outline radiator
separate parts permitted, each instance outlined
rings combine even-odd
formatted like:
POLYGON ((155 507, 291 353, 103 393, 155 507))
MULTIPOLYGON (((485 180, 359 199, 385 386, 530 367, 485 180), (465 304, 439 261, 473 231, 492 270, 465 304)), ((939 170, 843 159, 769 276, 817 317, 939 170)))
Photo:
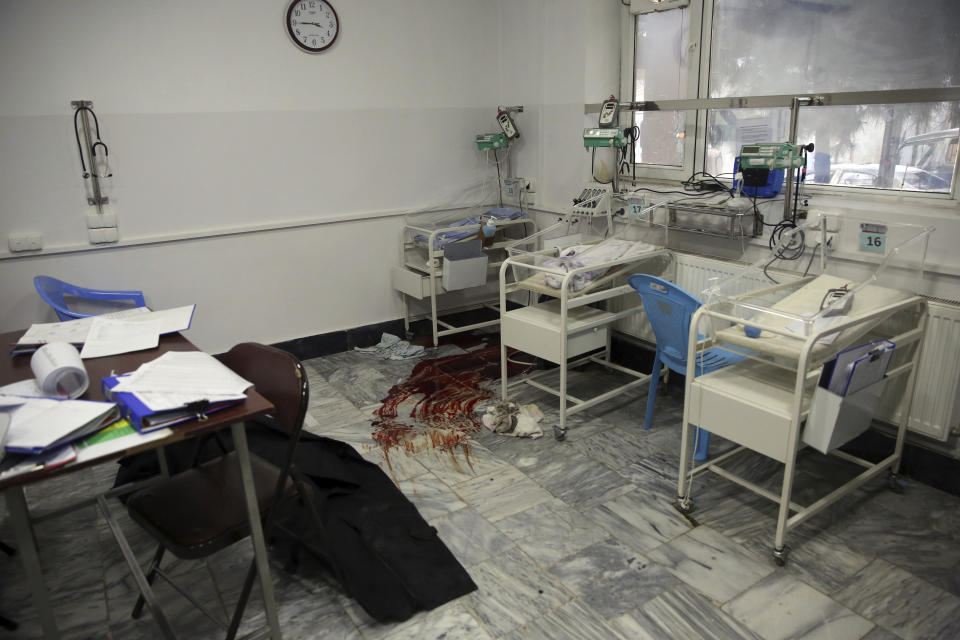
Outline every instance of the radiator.
MULTIPOLYGON (((659 275, 676 283, 702 301, 704 300, 703 292, 715 283, 716 279, 726 279, 743 269, 741 264, 681 253, 674 253, 675 261, 675 271, 671 274, 659 275)), ((650 343, 655 343, 653 332, 645 313, 641 311, 620 321, 613 327, 617 330, 650 343)), ((640 306, 639 296, 628 299, 614 299, 609 308, 613 311, 620 311, 629 308, 640 306)), ((744 290, 751 289, 764 282, 761 277, 755 281, 744 280, 744 290)))
MULTIPOLYGON (((960 422, 960 304, 942 300, 929 300, 929 315, 908 426, 911 431, 945 442, 960 422)), ((675 252, 675 272, 670 279, 699 298, 716 278, 727 278, 743 268, 736 263, 675 252)), ((653 344, 655 340, 645 313, 641 311, 618 322, 614 329, 653 344)), ((900 408, 897 402, 895 406, 882 406, 877 416, 882 421, 898 424, 900 419, 900 408)), ((612 300, 611 310, 617 311, 639 305, 639 296, 612 300)))
MULTIPOLYGON (((960 422, 960 351, 960 305, 948 301, 930 300, 928 304, 928 319, 911 407, 908 429, 941 441, 946 441, 960 422)), ((901 414, 899 403, 895 405, 883 404, 878 419, 899 425, 901 414)), ((900 389, 890 388, 895 392, 900 389)))

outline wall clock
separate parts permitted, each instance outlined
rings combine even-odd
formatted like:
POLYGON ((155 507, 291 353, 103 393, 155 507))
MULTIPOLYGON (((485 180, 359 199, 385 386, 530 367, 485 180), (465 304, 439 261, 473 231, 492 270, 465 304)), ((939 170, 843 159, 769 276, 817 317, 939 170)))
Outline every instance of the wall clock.
POLYGON ((327 0, 295 0, 289 4, 286 14, 286 28, 290 37, 299 48, 309 53, 319 53, 329 48, 336 40, 340 25, 337 15, 332 5, 327 0))

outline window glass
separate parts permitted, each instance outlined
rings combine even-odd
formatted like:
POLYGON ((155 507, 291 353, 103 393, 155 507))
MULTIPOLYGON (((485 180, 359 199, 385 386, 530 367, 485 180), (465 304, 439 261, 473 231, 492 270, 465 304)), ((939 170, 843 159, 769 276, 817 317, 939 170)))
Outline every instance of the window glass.
MULTIPOLYGON (((687 98, 688 72, 689 10, 684 9, 640 15, 636 16, 634 100, 641 101, 687 98)), ((682 166, 684 158, 684 112, 634 112, 634 123, 640 134, 636 147, 635 162, 660 165, 682 166)))
MULTIPOLYGON (((746 0, 714 0, 709 80, 709 97, 745 96, 920 88, 960 85, 960 3, 955 0, 746 0)), ((798 143, 814 142, 816 150, 807 177, 808 182, 889 189, 948 192, 952 183, 960 114, 959 103, 931 103, 800 108, 798 143)), ((740 145, 751 142, 787 140, 790 110, 713 110, 708 116, 705 170, 712 173, 730 172, 740 145)))

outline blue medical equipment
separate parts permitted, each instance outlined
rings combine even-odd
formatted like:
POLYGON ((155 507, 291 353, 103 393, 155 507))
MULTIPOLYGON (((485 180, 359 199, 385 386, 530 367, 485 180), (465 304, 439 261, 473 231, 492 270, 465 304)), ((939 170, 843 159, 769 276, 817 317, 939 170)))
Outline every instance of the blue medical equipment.
MULTIPOLYGON (((781 169, 748 169, 743 172, 743 185, 740 191, 745 195, 751 197, 772 198, 778 195, 783 187, 785 170, 781 169)), ((734 175, 733 192, 737 192, 740 181, 735 178, 740 171, 740 155, 735 158, 733 171, 734 175)))
POLYGON ((105 291, 86 288, 70 284, 48 276, 35 276, 34 281, 35 287, 40 297, 54 309, 61 321, 66 321, 90 316, 95 314, 76 311, 69 309, 66 300, 67 296, 86 300, 111 302, 129 300, 133 302, 133 307, 146 307, 143 291, 105 291))
MULTIPOLYGON (((628 282, 639 294, 656 338, 656 354, 648 394, 644 429, 650 429, 661 365, 666 365, 671 370, 687 376, 687 358, 689 329, 692 315, 700 307, 700 302, 686 291, 671 282, 645 274, 636 274, 628 277, 628 282)), ((703 375, 741 361, 746 357, 721 348, 712 348, 698 353, 695 376, 703 375)), ((701 462, 707 459, 709 444, 709 432, 698 428, 696 432, 694 461, 701 462)))

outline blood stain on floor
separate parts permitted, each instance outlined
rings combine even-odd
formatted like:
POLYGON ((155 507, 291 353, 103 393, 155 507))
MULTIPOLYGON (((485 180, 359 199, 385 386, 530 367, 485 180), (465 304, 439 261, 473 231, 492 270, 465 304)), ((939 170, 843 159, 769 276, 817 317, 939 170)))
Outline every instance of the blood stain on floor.
MULTIPOLYGON (((415 366, 408 379, 390 389, 387 397, 375 412, 373 438, 384 452, 388 466, 390 450, 401 450, 410 456, 431 449, 449 453, 455 466, 460 466, 455 454, 458 449, 463 452, 466 463, 472 468, 468 440, 483 427, 478 417, 473 415, 477 405, 497 397, 500 374, 500 346, 488 346, 470 352, 422 361, 415 366)), ((523 371, 524 367, 511 364, 508 374, 515 375, 523 371)))

